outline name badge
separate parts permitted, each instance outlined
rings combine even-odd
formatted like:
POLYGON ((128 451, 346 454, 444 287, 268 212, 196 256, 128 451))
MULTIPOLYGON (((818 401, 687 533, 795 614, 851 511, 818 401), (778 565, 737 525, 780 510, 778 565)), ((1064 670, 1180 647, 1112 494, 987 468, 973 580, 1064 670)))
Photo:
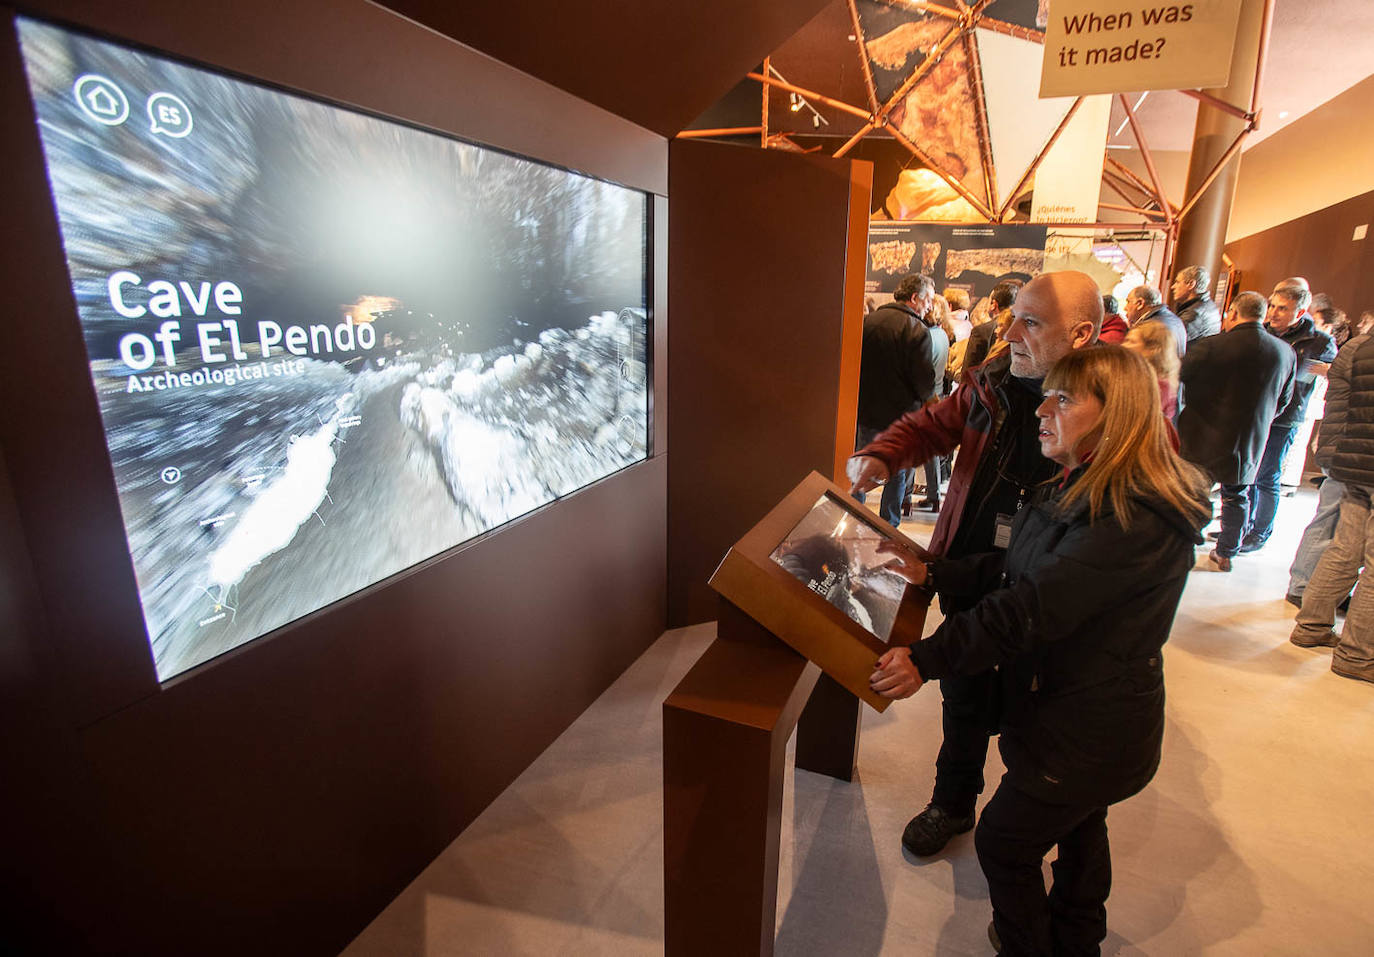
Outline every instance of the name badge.
POLYGON ((996 517, 996 525, 993 543, 994 547, 1001 549, 1007 548, 1010 542, 1013 516, 1005 513, 998 513, 996 517))

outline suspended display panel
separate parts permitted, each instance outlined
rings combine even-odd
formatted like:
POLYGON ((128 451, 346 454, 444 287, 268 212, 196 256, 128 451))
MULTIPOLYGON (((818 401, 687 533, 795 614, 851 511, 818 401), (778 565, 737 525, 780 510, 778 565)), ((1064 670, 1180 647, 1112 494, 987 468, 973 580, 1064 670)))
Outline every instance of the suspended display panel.
POLYGON ((647 457, 650 451, 646 308, 648 209, 646 194, 555 167, 233 78, 22 17, 18 20, 23 54, 157 675, 163 681, 647 457))

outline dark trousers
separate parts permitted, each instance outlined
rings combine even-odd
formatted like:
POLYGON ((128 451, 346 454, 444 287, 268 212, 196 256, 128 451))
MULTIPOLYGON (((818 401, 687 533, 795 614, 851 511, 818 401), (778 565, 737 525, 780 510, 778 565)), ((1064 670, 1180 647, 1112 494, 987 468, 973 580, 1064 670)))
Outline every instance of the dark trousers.
POLYGON ((926 502, 933 503, 939 498, 940 480, 940 457, 936 456, 927 461, 924 466, 925 478, 925 491, 924 498, 926 502))
POLYGON ((1111 868, 1105 807, 1052 805, 1036 799, 1003 780, 984 810, 975 832, 975 848, 988 884, 995 925, 1004 957, 1069 957, 1100 954, 1100 943, 1106 936, 1106 903, 1111 887, 1111 868), (1052 865, 1053 883, 1047 895, 1041 870, 1045 855, 1057 844, 1059 853, 1052 865))
POLYGON ((1271 535, 1278 505, 1284 461, 1296 434, 1297 426, 1271 426, 1250 498, 1248 541, 1262 546, 1271 535))
MULTIPOLYGON (((890 475, 882 489, 878 514, 894 527, 899 527, 901 522, 903 501, 914 480, 914 469, 899 469, 890 475)), ((881 430, 858 426, 856 433, 856 453, 875 439, 881 430)), ((862 504, 866 504, 866 494, 860 493, 853 497, 862 504)))
POLYGON ((1216 543, 1216 551, 1220 556, 1230 558, 1238 554, 1240 543, 1249 530, 1249 517, 1250 503, 1253 493, 1253 487, 1248 485, 1235 485, 1221 484, 1220 489, 1221 500, 1220 515, 1221 528, 1216 543))
POLYGON ((977 798, 984 788, 984 769, 994 717, 993 703, 998 675, 994 670, 971 676, 952 676, 941 679, 943 740, 937 757, 935 782, 932 802, 953 816, 965 816, 973 814, 977 798))

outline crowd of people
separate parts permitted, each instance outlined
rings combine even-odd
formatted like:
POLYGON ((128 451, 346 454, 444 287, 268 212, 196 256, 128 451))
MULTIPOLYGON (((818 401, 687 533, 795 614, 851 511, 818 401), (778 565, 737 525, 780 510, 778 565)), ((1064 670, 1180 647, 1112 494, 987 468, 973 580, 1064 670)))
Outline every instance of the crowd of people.
POLYGON ((1374 353, 1366 315, 1356 326, 1299 278, 1283 280, 1270 295, 1241 291, 1222 309, 1211 299, 1208 271, 1193 265, 1178 272, 1171 287, 1176 311, 1148 284, 1130 290, 1123 310, 1083 272, 1045 273, 1024 284, 1004 282, 970 312, 962 295, 944 308, 928 276, 904 278, 892 304, 872 311, 865 321, 859 404, 860 443, 848 471, 856 497, 883 486, 882 516, 896 526, 915 466, 927 465, 927 495, 938 511, 926 563, 892 545, 892 566, 911 583, 938 596, 945 617, 933 634, 909 647, 891 647, 877 663, 870 682, 877 693, 903 699, 933 679, 941 685, 943 734, 930 803, 906 825, 901 844, 914 856, 931 856, 977 824, 975 846, 993 904, 992 942, 1004 954, 1096 954, 1105 935, 1110 868, 1106 809, 1144 788, 1159 765, 1164 719, 1163 647, 1219 491, 1220 525, 1204 566, 1229 573, 1234 559, 1265 547, 1272 533, 1286 457, 1305 454, 1310 419, 1322 418, 1315 455, 1323 471, 1318 509, 1295 556, 1287 598, 1300 607, 1291 642, 1304 647, 1331 646, 1335 674, 1374 682, 1374 595, 1357 585, 1367 554, 1374 555, 1374 353), (990 740, 995 733, 1007 772, 979 817, 976 812, 990 740), (939 462, 958 449, 946 493, 939 504, 939 462), (1044 886, 1042 862, 1057 845, 1052 889, 1044 886), (1338 606, 1349 600, 1343 631, 1334 631, 1338 606))

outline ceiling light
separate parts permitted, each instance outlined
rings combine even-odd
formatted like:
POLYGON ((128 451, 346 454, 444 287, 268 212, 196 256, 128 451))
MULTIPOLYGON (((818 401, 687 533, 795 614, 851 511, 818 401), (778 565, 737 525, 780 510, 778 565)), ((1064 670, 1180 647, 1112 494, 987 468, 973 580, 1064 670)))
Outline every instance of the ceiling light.
POLYGON ((1280 120, 1286 119, 1290 115, 1290 111, 1282 111, 1277 115, 1280 120))
POLYGON ((795 92, 790 94, 790 110, 793 112, 801 111, 803 104, 802 98, 795 92))

